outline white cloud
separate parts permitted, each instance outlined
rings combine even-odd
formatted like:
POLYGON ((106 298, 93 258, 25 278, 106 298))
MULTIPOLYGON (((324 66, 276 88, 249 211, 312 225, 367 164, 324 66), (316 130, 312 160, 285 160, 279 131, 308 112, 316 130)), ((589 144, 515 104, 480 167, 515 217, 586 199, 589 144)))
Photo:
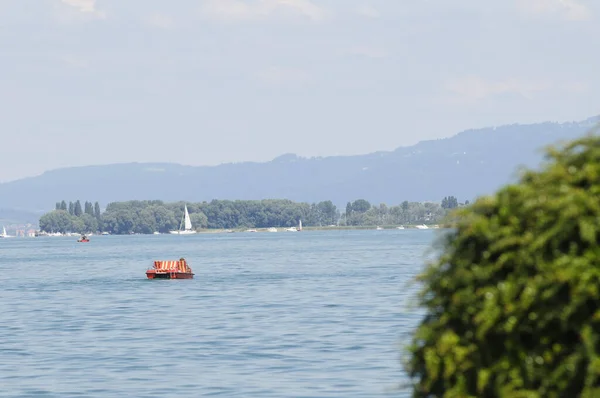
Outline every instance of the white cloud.
POLYGON ((537 94, 551 91, 569 94, 580 94, 586 92, 588 87, 584 83, 578 82, 563 82, 536 80, 511 78, 502 80, 489 80, 476 76, 470 76, 450 80, 445 83, 445 90, 451 93, 451 102, 465 102, 478 101, 499 95, 508 94, 515 94, 520 96, 525 99, 530 100, 535 98, 537 94))
POLYGON ((377 9, 370 5, 364 5, 362 6, 361 6, 356 9, 356 13, 362 16, 370 18, 379 18, 381 14, 380 13, 377 9))
POLYGON ((470 101, 475 101, 501 94, 518 94, 527 99, 531 99, 535 93, 550 89, 550 85, 544 82, 536 82, 517 79, 513 78, 497 81, 488 80, 475 76, 469 76, 448 81, 445 86, 446 90, 452 93, 459 99, 470 101))
POLYGON ((581 21, 590 19, 592 15, 591 10, 579 0, 516 0, 519 10, 524 14, 535 17, 544 16, 551 16, 572 21, 581 21))
POLYGON ((96 0, 60 0, 65 4, 75 8, 79 11, 83 13, 96 16, 100 18, 105 17, 105 12, 99 11, 96 7, 96 0))
POLYGON ((580 94, 588 92, 589 87, 588 85, 581 82, 571 82, 573 83, 568 83, 563 85, 562 87, 567 93, 576 94, 580 94))
POLYGON ((299 83, 304 83, 308 82, 310 78, 307 72, 300 69, 292 68, 286 68, 277 66, 273 66, 259 73, 258 76, 262 81, 272 84, 299 83))
POLYGON ((223 20, 234 20, 232 21, 262 19, 287 13, 291 13, 302 16, 314 21, 320 21, 326 17, 326 13, 324 9, 316 5, 311 0, 255 0, 251 1, 235 0, 205 0, 202 7, 203 14, 212 18, 223 20))
POLYGON ((62 57, 62 61, 67 65, 72 68, 77 69, 85 69, 89 67, 89 63, 87 59, 83 57, 76 55, 66 55, 62 57))
POLYGON ((147 24, 158 28, 167 29, 173 27, 174 23, 173 19, 167 15, 155 13, 144 18, 144 20, 147 24))
POLYGON ((388 57, 389 53, 384 49, 379 47, 365 46, 356 46, 349 49, 345 52, 346 55, 350 55, 359 56, 370 58, 384 58, 388 57))

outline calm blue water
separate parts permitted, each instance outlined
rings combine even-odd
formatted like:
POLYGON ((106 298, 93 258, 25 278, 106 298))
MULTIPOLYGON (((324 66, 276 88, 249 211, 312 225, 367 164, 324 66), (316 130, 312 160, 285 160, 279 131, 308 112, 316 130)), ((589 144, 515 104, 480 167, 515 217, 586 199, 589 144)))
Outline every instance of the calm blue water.
POLYGON ((0 396, 5 397, 189 397, 212 396, 237 397, 356 397, 409 396, 397 386, 404 380, 400 362, 401 346, 408 342, 406 335, 418 322, 419 313, 407 306, 416 289, 406 284, 421 269, 426 252, 436 235, 434 231, 341 231, 289 233, 248 233, 183 236, 93 236, 90 244, 78 244, 75 238, 0 239, 0 396), (196 274, 194 280, 146 280, 145 271, 154 259, 177 259, 185 256, 196 274))

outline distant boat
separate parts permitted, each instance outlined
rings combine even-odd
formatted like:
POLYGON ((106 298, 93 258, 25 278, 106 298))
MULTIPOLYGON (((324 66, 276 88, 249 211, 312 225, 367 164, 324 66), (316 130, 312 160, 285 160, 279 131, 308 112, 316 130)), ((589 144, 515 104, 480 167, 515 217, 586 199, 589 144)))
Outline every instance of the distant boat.
POLYGON ((286 231, 291 232, 297 232, 302 231, 302 222, 303 221, 299 220, 299 224, 298 227, 291 227, 286 229, 286 231))
POLYGON ((273 227, 271 227, 266 231, 271 232, 278 232, 277 228, 273 227))
POLYGON ((383 230, 383 228, 379 226, 378 227, 377 225, 376 230, 383 230))
POLYGON ((404 226, 398 226, 397 229, 400 230, 404 230, 405 229, 404 226))
POLYGON ((420 225, 416 225, 416 228, 419 229, 430 229, 424 224, 420 225))
POLYGON ((193 279, 194 274, 184 258, 179 259, 181 260, 154 261, 153 267, 148 269, 146 273, 148 279, 193 279))
POLYGON ((170 232, 171 234, 184 235, 194 234, 197 232, 196 231, 192 229, 192 226, 190 217, 188 212, 187 205, 185 205, 184 208, 184 214, 182 220, 179 230, 171 231, 170 232))
POLYGON ((1 236, 0 234, 0 238, 10 238, 13 236, 9 236, 6 231, 5 227, 3 225, 3 232, 1 236))

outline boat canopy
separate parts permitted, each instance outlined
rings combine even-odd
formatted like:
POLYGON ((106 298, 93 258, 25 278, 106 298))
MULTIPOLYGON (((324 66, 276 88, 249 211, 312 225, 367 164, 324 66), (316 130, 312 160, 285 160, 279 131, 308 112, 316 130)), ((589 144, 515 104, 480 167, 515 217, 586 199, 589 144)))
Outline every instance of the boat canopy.
POLYGON ((189 272, 190 268, 187 264, 186 259, 182 259, 178 260, 169 260, 163 261, 159 260, 154 262, 154 267, 157 271, 170 272, 189 272))

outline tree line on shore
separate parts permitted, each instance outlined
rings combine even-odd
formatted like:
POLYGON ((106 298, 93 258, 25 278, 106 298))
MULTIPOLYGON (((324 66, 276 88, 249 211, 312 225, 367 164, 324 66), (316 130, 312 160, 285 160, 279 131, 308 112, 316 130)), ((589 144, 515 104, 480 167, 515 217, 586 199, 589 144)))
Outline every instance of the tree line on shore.
POLYGON ((193 203, 176 202, 171 203, 155 200, 115 202, 110 203, 102 213, 99 203, 85 202, 83 209, 80 201, 70 202, 63 201, 56 204, 55 210, 45 214, 39 220, 40 229, 45 232, 75 232, 79 233, 106 232, 113 234, 150 234, 156 232, 164 233, 178 229, 183 217, 184 205, 187 205, 193 227, 197 229, 226 229, 249 228, 286 227, 296 226, 301 219, 304 226, 372 226, 376 225, 435 224, 441 222, 449 210, 460 205, 455 197, 451 196, 443 199, 441 204, 430 202, 421 203, 404 201, 399 205, 389 207, 385 204, 373 205, 364 199, 358 199, 346 205, 345 211, 341 212, 330 200, 312 204, 282 199, 252 200, 213 200, 209 202, 193 203))

